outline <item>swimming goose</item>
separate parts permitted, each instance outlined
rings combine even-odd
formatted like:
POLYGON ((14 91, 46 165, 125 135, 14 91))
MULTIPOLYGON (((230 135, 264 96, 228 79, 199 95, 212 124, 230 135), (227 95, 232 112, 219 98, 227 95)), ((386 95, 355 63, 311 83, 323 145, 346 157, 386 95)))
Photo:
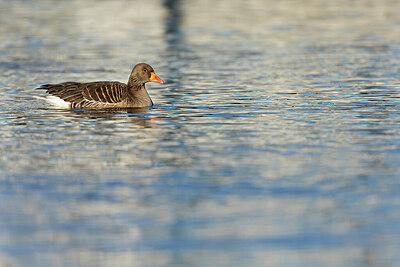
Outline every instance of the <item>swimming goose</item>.
POLYGON ((46 96, 46 100, 52 104, 60 107, 73 109, 86 108, 133 108, 148 107, 154 105, 145 88, 145 82, 165 83, 154 73, 154 69, 149 65, 145 63, 140 63, 135 66, 131 73, 127 84, 115 81, 103 81, 83 83, 73 82, 67 82, 56 84, 46 84, 36 89, 44 89, 51 95, 46 96))

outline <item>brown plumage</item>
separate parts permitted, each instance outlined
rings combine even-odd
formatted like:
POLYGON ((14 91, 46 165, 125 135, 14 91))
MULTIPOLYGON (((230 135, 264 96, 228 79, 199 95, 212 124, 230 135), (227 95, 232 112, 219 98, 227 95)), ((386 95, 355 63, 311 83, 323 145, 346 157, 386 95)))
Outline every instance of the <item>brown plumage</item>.
MULTIPOLYGON (((115 81, 104 81, 83 83, 73 82, 67 82, 56 84, 45 84, 38 88, 47 90, 46 92, 65 101, 63 104, 64 106, 68 104, 68 107, 73 109, 80 108, 135 108, 152 106, 153 102, 147 92, 145 86, 145 82, 150 82, 164 83, 154 72, 153 68, 149 65, 145 63, 140 63, 135 66, 132 71, 127 84, 115 81)), ((47 97, 48 102, 56 103, 55 99, 47 97)))

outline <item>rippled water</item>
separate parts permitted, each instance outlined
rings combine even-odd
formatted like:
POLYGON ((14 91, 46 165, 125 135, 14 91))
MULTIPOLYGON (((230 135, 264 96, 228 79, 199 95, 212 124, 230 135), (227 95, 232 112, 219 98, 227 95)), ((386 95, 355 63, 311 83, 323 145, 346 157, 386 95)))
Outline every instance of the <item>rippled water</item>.
POLYGON ((4 1, 0 2, 0 266, 152 266, 156 265, 213 266, 400 266, 400 126, 400 22, 398 1, 175 1, 4 1), (148 84, 148 90, 156 105, 152 108, 114 111, 59 110, 33 97, 44 92, 33 90, 41 84, 68 81, 127 80, 134 63, 149 62, 166 84, 148 84))

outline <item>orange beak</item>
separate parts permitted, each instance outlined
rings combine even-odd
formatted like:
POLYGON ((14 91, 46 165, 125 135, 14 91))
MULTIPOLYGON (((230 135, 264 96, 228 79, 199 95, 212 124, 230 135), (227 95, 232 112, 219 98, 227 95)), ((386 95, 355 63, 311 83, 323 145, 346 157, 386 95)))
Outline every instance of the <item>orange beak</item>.
POLYGON ((153 82, 160 83, 164 83, 164 81, 157 76, 154 72, 151 72, 151 74, 150 81, 153 82))

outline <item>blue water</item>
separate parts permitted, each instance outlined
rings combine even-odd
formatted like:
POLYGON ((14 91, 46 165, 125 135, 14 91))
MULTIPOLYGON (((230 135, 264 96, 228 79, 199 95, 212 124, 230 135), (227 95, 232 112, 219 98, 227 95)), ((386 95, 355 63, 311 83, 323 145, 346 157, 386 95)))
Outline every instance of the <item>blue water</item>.
POLYGON ((42 1, 0 1, 0 266, 400 266, 400 164, 400 22, 398 1, 341 1, 337 2, 303 1, 127 1, 42 1), (112 111, 55 109, 33 96, 45 94, 34 89, 42 84, 75 81, 116 80, 126 82, 132 68, 138 62, 149 62, 166 84, 148 84, 147 88, 155 104, 152 108, 112 111))

